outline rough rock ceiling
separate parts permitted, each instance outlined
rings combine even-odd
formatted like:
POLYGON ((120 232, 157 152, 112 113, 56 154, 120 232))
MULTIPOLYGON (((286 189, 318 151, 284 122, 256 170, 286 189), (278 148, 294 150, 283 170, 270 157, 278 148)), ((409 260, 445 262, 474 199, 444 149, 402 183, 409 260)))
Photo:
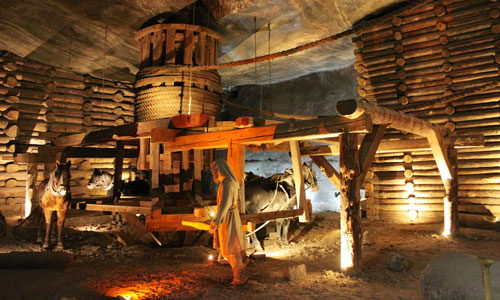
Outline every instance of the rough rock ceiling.
MULTIPOLYGON (((7 50, 21 56, 78 72, 102 76, 104 67, 106 77, 119 80, 133 80, 137 69, 139 50, 133 34, 145 21, 162 12, 175 12, 190 4, 194 0, 85 0, 23 0, 9 1, 3 0, 0 12, 0 50, 7 50)), ((250 0, 241 1, 218 0, 206 0, 208 7, 218 7, 218 31, 225 37, 219 53, 219 63, 250 58, 255 55, 254 17, 257 17, 257 56, 268 54, 268 23, 271 24, 270 52, 278 52, 343 31, 368 14, 399 1, 395 0, 250 0)), ((354 62, 353 49, 350 38, 341 40, 285 58, 275 60, 271 64, 271 81, 280 81, 319 71, 345 67, 354 62)), ((257 64, 257 78, 254 65, 219 70, 225 86, 238 85, 269 82, 269 63, 257 64)))

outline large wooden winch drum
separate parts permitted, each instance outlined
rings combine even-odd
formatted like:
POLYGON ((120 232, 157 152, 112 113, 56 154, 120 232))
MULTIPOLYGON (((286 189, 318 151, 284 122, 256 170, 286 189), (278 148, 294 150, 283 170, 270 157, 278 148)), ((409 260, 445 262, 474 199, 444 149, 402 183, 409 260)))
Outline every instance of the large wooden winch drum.
POLYGON ((216 70, 191 70, 191 67, 217 64, 217 46, 221 39, 220 35, 214 31, 201 26, 182 24, 157 24, 142 29, 136 34, 136 38, 140 43, 141 54, 140 70, 137 74, 135 85, 137 92, 135 107, 136 121, 144 121, 175 116, 181 114, 205 113, 218 117, 220 109, 221 79, 216 70))

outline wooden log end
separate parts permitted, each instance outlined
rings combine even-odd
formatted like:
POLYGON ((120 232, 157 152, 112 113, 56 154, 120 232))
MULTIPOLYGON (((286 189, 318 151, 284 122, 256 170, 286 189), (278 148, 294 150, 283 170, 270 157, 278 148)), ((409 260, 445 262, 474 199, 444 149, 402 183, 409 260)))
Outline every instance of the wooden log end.
POLYGON ((19 103, 20 100, 18 96, 14 95, 9 95, 9 96, 5 98, 5 101, 9 103, 19 103))
POLYGON ((398 98, 398 102, 402 105, 407 105, 409 103, 409 99, 405 96, 402 96, 398 98))
POLYGON ((93 125, 93 121, 92 116, 88 115, 87 115, 83 117, 83 124, 87 126, 91 126, 93 125))
POLYGON ((19 66, 15 63, 13 62, 9 62, 5 64, 4 63, 3 67, 5 70, 13 72, 14 71, 15 71, 19 70, 19 66))
POLYGON ((115 124, 116 126, 125 124, 125 120, 124 119, 120 117, 121 118, 118 118, 115 120, 115 124))
POLYGON ((450 121, 445 124, 445 128, 449 129, 450 131, 454 131, 456 127, 455 123, 454 123, 450 121))
POLYGON ((405 70, 401 69, 399 69, 396 73, 397 78, 403 80, 401 79, 405 79, 407 76, 407 74, 405 70))
POLYGON ((9 120, 14 121, 19 119, 19 111, 12 109, 10 110, 9 110, 4 113, 3 114, 4 117, 9 120))
POLYGON ((409 154, 405 154, 403 157, 403 162, 408 164, 412 162, 412 156, 409 154))
POLYGON ((0 118, 0 129, 5 129, 8 125, 8 120, 4 118, 0 118))
POLYGON ((399 66, 404 66, 406 62, 404 58, 402 57, 398 57, 396 60, 396 64, 399 66))
POLYGON ((49 82, 46 84, 46 88, 45 88, 47 92, 55 92, 56 90, 56 84, 53 82, 49 82))
POLYGON ((368 96, 367 95, 367 91, 366 90, 362 88, 358 88, 358 92, 359 96, 364 97, 368 96))
POLYGON ((404 172, 404 177, 408 179, 408 178, 412 178, 413 176, 413 170, 411 169, 406 169, 404 172))
POLYGON ((445 35, 443 35, 439 37, 439 40, 440 44, 444 45, 448 43, 449 40, 447 36, 445 35))
POLYGON ((493 25, 491 28, 491 32, 494 34, 496 34, 500 33, 500 24, 495 24, 497 25, 493 25))
POLYGON ((397 53, 403 53, 404 51, 404 46, 400 44, 396 44, 394 47, 394 51, 397 53))
POLYGON ((12 163, 8 163, 10 164, 6 164, 5 167, 6 172, 11 173, 15 173, 19 171, 19 169, 20 169, 18 164, 12 163))
POLYGON ((441 71, 446 72, 451 72, 453 69, 452 65, 450 64, 452 63, 444 63, 441 67, 441 71))
POLYGON ((336 108, 338 113, 343 116, 348 116, 351 118, 355 118, 360 116, 363 112, 363 111, 358 109, 358 106, 356 101, 352 99, 348 99, 350 100, 343 100, 338 102, 336 108))
POLYGON ((445 108, 444 112, 448 115, 453 115, 455 112, 455 108, 453 106, 449 105, 445 108))
POLYGON ((55 122, 56 120, 56 116, 53 112, 49 111, 47 111, 44 115, 43 117, 46 122, 55 122))
POLYGON ((400 26, 404 23, 403 22, 402 18, 395 16, 394 18, 393 16, 392 23, 395 26, 400 26))
POLYGON ((496 54, 495 57, 495 62, 498 64, 500 64, 500 54, 496 54))
POLYGON ((448 58, 450 55, 450 50, 446 49, 443 49, 441 53, 442 55, 442 57, 448 58))
POLYGON ((92 103, 91 101, 87 101, 83 103, 82 108, 85 111, 91 111, 93 107, 92 103))
POLYGON ((91 86, 87 86, 84 90, 84 95, 87 97, 92 97, 94 92, 91 86))
POLYGON ((500 11, 498 9, 494 9, 490 11, 489 16, 490 18, 495 19, 499 17, 500 15, 500 11))
POLYGON ((18 82, 15 76, 11 76, 7 77, 4 83, 5 86, 10 88, 14 88, 14 87, 18 86, 18 82))
POLYGON ((444 16, 446 13, 446 9, 445 7, 441 5, 437 5, 436 7, 435 5, 434 12, 435 16, 440 17, 444 16))
POLYGON ((444 22, 439 21, 436 25, 436 28, 440 31, 445 31, 447 28, 447 24, 444 22))
POLYGON ((364 47, 364 45, 363 41, 359 40, 357 41, 355 41, 354 44, 358 49, 360 49, 364 47))
POLYGON ((394 33, 393 36, 396 41, 399 41, 403 39, 403 34, 399 31, 398 31, 394 33))
POLYGON ((11 126, 5 129, 4 132, 8 137, 17 137, 19 133, 19 129, 17 125, 11 125, 11 126))
POLYGON ((124 97, 123 92, 119 91, 117 91, 113 96, 113 98, 112 96, 113 101, 118 102, 118 103, 123 101, 124 99, 124 97))
POLYGON ((5 187, 8 188, 13 188, 17 186, 17 180, 14 178, 10 178, 5 181, 5 187))
POLYGON ((398 89, 401 91, 406 91, 407 89, 407 85, 404 83, 402 83, 398 85, 398 89))
POLYGON ((448 85, 452 84, 453 82, 453 78, 449 76, 446 76, 444 80, 444 83, 448 85))
POLYGON ((361 77, 357 77, 357 81, 359 85, 364 86, 367 84, 367 80, 365 78, 361 77))
POLYGON ((123 114, 123 109, 120 107, 116 107, 113 111, 114 114, 120 116, 123 114))

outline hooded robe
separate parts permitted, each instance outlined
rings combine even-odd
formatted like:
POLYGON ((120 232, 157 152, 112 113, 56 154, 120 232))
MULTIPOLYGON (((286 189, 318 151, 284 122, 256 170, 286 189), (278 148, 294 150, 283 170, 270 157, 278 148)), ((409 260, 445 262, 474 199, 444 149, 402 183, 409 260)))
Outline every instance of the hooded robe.
POLYGON ((218 250, 225 258, 229 254, 236 254, 244 249, 243 231, 238 206, 238 201, 240 193, 240 185, 227 162, 220 159, 213 162, 211 166, 212 172, 215 173, 215 169, 218 169, 219 173, 223 178, 219 185, 217 196, 217 212, 213 220, 214 223, 218 225, 217 233, 214 236, 214 248, 218 250))

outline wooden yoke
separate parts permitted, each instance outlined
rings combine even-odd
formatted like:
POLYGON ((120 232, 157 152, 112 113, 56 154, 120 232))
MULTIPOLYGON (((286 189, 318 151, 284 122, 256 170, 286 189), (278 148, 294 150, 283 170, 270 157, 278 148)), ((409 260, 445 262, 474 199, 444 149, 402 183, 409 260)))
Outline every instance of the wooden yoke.
POLYGON ((246 209, 245 204, 245 191, 244 176, 245 154, 245 146, 240 144, 234 144, 232 143, 228 145, 227 161, 231 168, 235 176, 238 180, 240 184, 240 202, 239 204, 240 214, 245 214, 246 209))

